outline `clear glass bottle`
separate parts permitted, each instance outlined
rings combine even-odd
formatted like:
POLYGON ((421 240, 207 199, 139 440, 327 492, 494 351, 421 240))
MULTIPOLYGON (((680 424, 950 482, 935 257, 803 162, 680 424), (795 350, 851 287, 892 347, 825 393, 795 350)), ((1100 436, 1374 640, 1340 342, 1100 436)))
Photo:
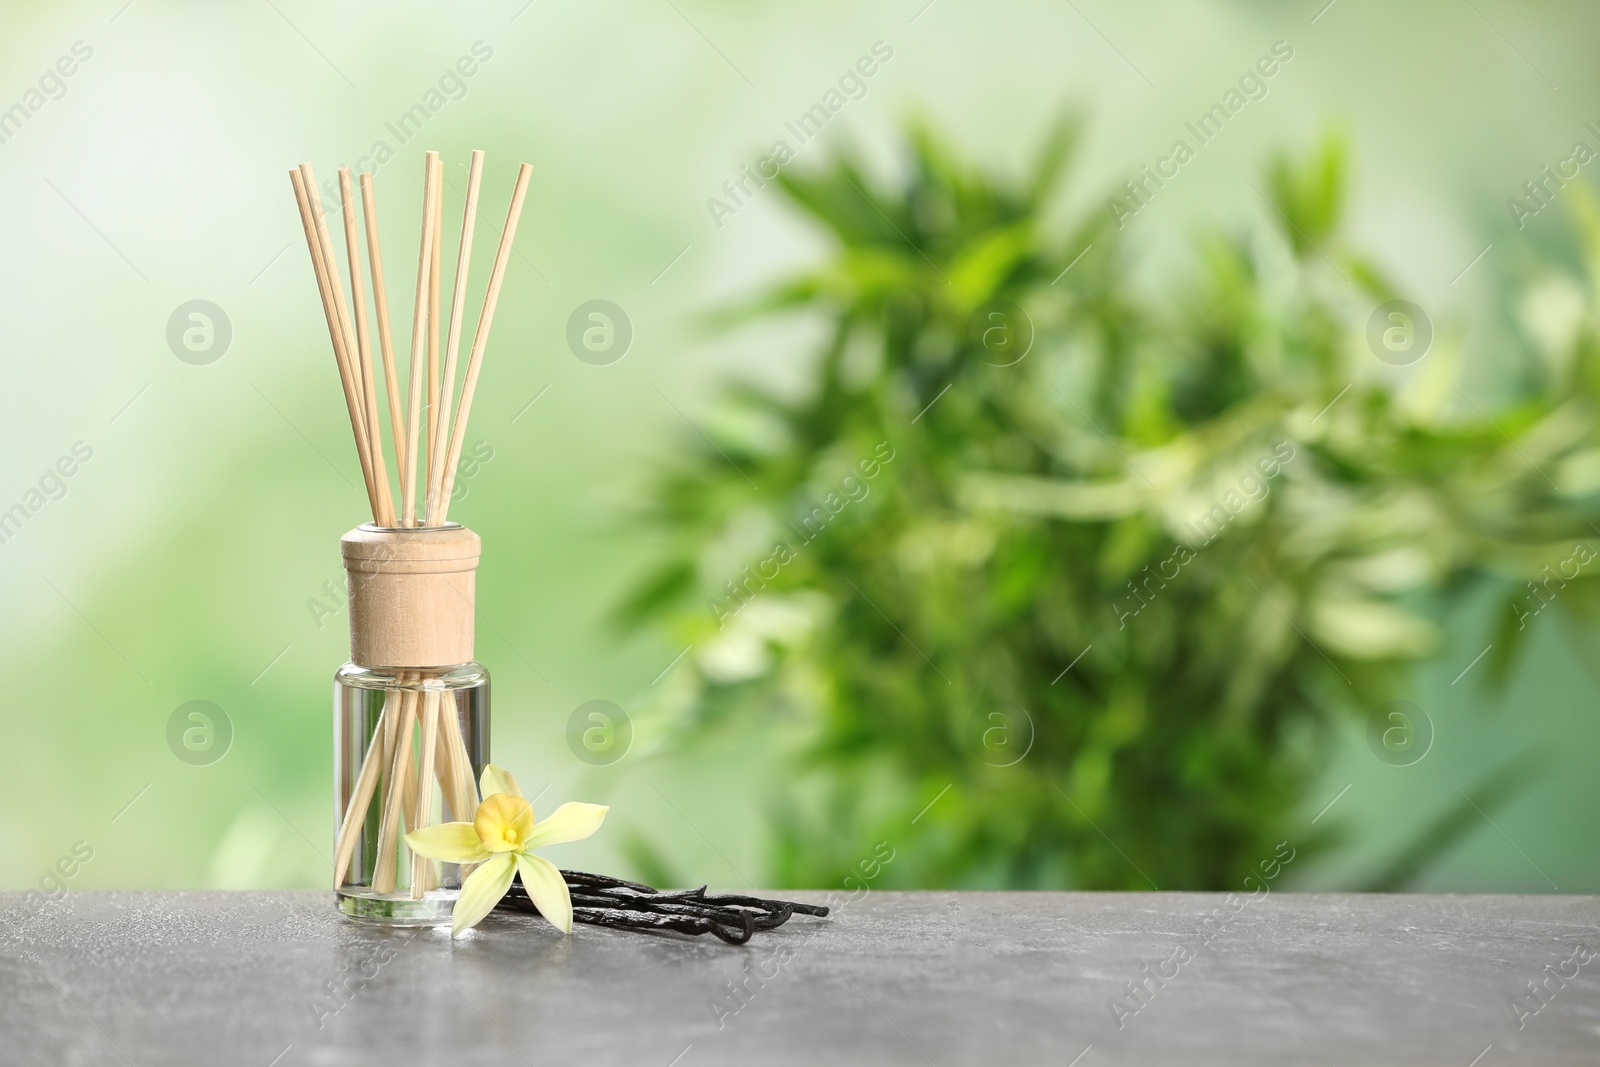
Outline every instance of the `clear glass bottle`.
POLYGON ((448 922, 465 870, 414 855, 405 843, 406 834, 422 826, 473 819, 478 802, 477 780, 489 758, 489 677, 473 658, 475 575, 482 544, 476 534, 456 524, 432 527, 392 528, 363 525, 345 535, 340 544, 348 579, 351 659, 335 676, 334 697, 336 823, 334 884, 340 909, 351 918, 390 925, 427 925, 448 922))
POLYGON ((336 887, 341 911, 354 918, 394 925, 428 925, 448 921, 464 874, 460 866, 414 856, 404 843, 404 834, 419 825, 472 820, 477 802, 476 785, 489 753, 489 676, 481 664, 473 662, 445 668, 394 670, 347 664, 335 674, 335 752, 338 813, 359 822, 341 853, 350 857, 336 887), (351 799, 360 787, 369 752, 378 767, 368 801, 351 811, 351 799), (404 751, 395 750, 395 737, 404 736, 404 751), (385 832, 386 813, 393 827, 385 832), (425 758, 431 746, 431 769, 425 758))

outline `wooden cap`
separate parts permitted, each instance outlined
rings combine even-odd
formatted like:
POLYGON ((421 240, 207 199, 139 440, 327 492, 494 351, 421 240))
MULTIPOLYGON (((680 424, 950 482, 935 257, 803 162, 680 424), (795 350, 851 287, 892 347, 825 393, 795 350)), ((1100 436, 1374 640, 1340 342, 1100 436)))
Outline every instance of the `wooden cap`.
POLYGON ((460 525, 399 529, 363 524, 342 537, 341 548, 348 581, 351 661, 363 667, 443 667, 469 662, 474 658, 475 574, 481 552, 480 536, 460 525))

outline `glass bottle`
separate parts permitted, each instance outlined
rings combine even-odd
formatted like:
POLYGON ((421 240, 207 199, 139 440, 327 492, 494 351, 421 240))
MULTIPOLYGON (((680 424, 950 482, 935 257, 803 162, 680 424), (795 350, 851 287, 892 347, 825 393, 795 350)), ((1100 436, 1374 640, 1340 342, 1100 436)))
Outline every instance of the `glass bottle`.
POLYGON ((474 585, 481 543, 472 531, 453 525, 393 530, 364 524, 345 536, 342 546, 349 587, 351 661, 336 672, 334 690, 336 816, 335 887, 340 909, 351 918, 392 925, 425 925, 448 922, 464 873, 460 866, 416 857, 403 841, 407 831, 445 821, 471 821, 478 802, 477 780, 489 758, 489 678, 486 670, 472 659, 474 585))

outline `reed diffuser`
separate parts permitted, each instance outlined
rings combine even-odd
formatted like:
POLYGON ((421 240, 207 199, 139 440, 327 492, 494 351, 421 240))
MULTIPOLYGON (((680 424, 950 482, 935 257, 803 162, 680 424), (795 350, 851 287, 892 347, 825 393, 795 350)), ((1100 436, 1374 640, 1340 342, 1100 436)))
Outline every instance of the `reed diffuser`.
POLYGON ((346 303, 340 268, 310 163, 290 171, 373 517, 343 537, 341 548, 349 586, 350 660, 335 676, 336 842, 333 877, 340 908, 354 919, 415 926, 448 921, 464 875, 461 866, 427 859, 408 850, 404 835, 421 827, 472 818, 479 801, 477 782, 489 758, 489 674, 473 658, 475 573, 481 549, 478 535, 446 518, 482 362, 532 168, 521 164, 459 389, 456 380, 484 153, 472 154, 448 318, 441 317, 442 202, 443 166, 437 152, 426 153, 421 233, 404 406, 392 337, 371 174, 358 178, 373 307, 369 323, 355 190, 348 167, 338 171, 350 298, 346 303), (388 472, 380 406, 387 408, 397 495, 388 472))

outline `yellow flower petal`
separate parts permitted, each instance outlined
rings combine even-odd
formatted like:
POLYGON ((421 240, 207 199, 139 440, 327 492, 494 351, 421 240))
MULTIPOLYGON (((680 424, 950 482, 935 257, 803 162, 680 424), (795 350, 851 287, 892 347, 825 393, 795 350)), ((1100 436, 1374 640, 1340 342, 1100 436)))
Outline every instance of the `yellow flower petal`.
POLYGON ((413 852, 430 859, 459 864, 481 861, 488 858, 491 853, 483 845, 473 823, 461 822, 452 822, 422 827, 406 835, 404 839, 413 852))
POLYGON ((493 909, 509 888, 516 865, 514 857, 507 852, 490 858, 469 875, 462 887, 452 913, 452 937, 477 924, 493 909))
POLYGON ((547 818, 536 823, 531 833, 527 835, 525 848, 529 850, 555 844, 578 840, 589 837, 600 827, 610 807, 578 802, 569 802, 560 806, 547 818))
POLYGON ((572 908, 568 888, 559 870, 547 860, 539 856, 517 854, 516 865, 529 896, 544 917, 565 934, 570 934, 572 925, 572 908))
POLYGON ((515 779, 510 772, 494 764, 487 764, 480 777, 480 792, 482 797, 486 799, 493 794, 502 793, 518 797, 523 796, 515 779))
POLYGON ((523 849, 535 828, 534 813, 528 801, 521 797, 504 793, 496 793, 487 797, 478 807, 473 824, 476 835, 483 849, 493 853, 506 853, 523 849))

